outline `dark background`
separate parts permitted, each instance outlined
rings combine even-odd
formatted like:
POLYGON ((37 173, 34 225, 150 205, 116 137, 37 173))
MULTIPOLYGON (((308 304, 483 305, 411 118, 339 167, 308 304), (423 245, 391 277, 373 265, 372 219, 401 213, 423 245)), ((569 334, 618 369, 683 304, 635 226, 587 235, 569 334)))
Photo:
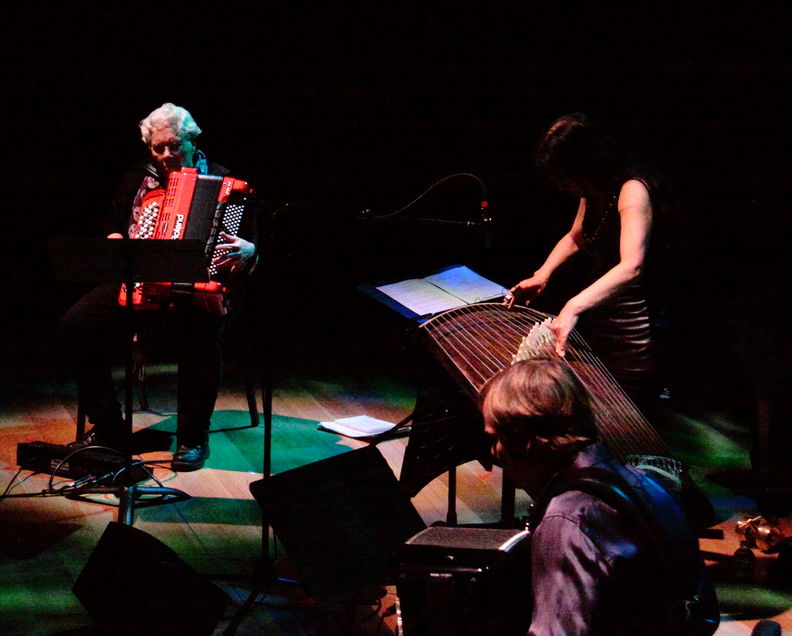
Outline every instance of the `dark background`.
POLYGON ((116 9, 83 2, 7 10, 2 29, 3 154, 2 187, 6 225, 2 265, 3 300, 0 326, 10 355, 25 355, 21 341, 46 331, 82 289, 54 282, 48 265, 47 238, 95 235, 120 176, 133 161, 145 157, 136 122, 166 100, 188 107, 204 131, 200 144, 207 154, 253 183, 268 212, 291 204, 265 223, 277 246, 269 261, 278 264, 278 284, 264 291, 297 323, 321 331, 335 316, 347 324, 362 324, 354 285, 384 278, 420 275, 429 267, 464 261, 507 286, 532 272, 571 222, 575 205, 542 186, 531 172, 530 151, 541 131, 559 114, 580 110, 615 127, 666 172, 676 203, 662 230, 663 256, 655 272, 669 308, 664 320, 693 337, 722 333, 724 321, 738 321, 745 334, 785 346, 789 265, 787 256, 790 113, 789 19, 783 9, 608 8, 604 3, 456 3, 390 10, 341 6, 298 11, 274 3, 228 2, 214 8, 127 3, 116 9), (387 220, 360 220, 362 209, 376 217, 401 208, 438 180, 461 171, 482 179, 494 221, 486 238, 480 226, 431 223, 422 218, 478 222, 482 192, 476 179, 461 176, 442 183, 408 211, 387 220))

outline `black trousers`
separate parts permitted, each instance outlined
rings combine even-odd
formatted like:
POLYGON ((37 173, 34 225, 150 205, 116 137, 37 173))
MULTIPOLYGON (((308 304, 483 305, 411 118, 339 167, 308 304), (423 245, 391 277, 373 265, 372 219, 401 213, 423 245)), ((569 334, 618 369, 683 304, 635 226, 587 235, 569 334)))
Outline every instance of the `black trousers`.
POLYGON ((109 283, 97 287, 84 296, 67 311, 61 321, 62 340, 67 358, 72 367, 79 385, 82 403, 89 419, 98 430, 107 432, 122 431, 123 417, 112 375, 112 365, 125 361, 132 333, 137 333, 147 340, 174 352, 178 365, 178 417, 177 432, 179 443, 190 446, 205 443, 216 399, 222 368, 222 351, 219 338, 223 319, 197 306, 190 296, 174 297, 173 308, 135 311, 130 325, 129 314, 118 302, 119 284, 109 283))

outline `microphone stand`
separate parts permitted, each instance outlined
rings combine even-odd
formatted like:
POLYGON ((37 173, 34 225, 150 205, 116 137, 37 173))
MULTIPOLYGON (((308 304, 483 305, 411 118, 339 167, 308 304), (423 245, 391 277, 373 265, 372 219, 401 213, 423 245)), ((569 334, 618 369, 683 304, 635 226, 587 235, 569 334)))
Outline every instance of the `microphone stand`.
MULTIPOLYGON (((259 260, 257 267, 261 269, 261 284, 265 292, 259 298, 264 300, 265 323, 260 335, 256 340, 253 358, 258 361, 257 365, 262 396, 263 429, 263 443, 262 480, 269 479, 272 475, 272 407, 274 382, 272 358, 273 304, 270 298, 275 276, 274 249, 274 230, 271 226, 277 221, 278 213, 288 208, 290 204, 286 203, 266 216, 259 211, 256 216, 259 260), (265 218, 269 220, 269 224, 264 223, 265 218)), ((267 589, 277 579, 275 562, 270 553, 270 543, 271 525, 262 510, 261 554, 251 576, 252 588, 224 630, 223 635, 233 636, 244 619, 251 610, 260 594, 267 589)))
POLYGON ((126 354, 124 386, 125 395, 124 406, 124 419, 126 427, 125 447, 124 452, 125 458, 124 477, 122 485, 116 488, 110 487, 106 490, 101 487, 90 488, 83 492, 109 492, 119 498, 118 522, 132 527, 134 521, 134 512, 136 503, 141 496, 156 495, 159 499, 144 502, 144 505, 156 505, 189 499, 190 495, 178 489, 163 487, 142 487, 134 483, 132 472, 133 434, 133 387, 134 365, 134 344, 135 328, 133 299, 135 280, 135 275, 131 251, 132 239, 125 238, 121 241, 129 256, 127 260, 128 268, 125 283, 125 314, 128 331, 128 344, 126 354))

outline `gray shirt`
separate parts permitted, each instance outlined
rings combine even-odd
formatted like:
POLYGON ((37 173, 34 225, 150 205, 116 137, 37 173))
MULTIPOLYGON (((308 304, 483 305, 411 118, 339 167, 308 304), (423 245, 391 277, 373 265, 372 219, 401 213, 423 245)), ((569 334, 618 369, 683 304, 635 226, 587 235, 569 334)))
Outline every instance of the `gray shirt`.
MULTIPOLYGON (((637 527, 612 507, 594 495, 579 491, 569 491, 552 498, 532 538, 532 566, 533 612, 529 635, 534 636, 568 636, 623 633, 615 630, 622 608, 626 615, 642 616, 643 608, 635 607, 629 598, 651 578, 652 573, 641 570, 642 558, 646 547, 637 527)), ((614 464, 600 444, 594 444, 580 453, 575 462, 575 468, 599 467, 618 472, 640 486, 642 478, 639 473, 614 464)))

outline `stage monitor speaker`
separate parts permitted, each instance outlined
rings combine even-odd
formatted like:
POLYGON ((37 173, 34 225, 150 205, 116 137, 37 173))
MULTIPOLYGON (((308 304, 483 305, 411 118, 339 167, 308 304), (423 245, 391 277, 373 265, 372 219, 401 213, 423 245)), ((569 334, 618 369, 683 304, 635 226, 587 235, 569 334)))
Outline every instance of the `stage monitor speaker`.
POLYGON ((518 635, 527 633, 531 616, 530 555, 530 536, 525 530, 453 527, 431 527, 410 538, 399 551, 400 568, 397 587, 404 636, 477 636, 481 634, 518 635))
POLYGON ((397 573, 396 555, 400 545, 426 526, 410 501, 400 490, 395 476, 377 448, 369 446, 335 456, 251 483, 250 490, 262 509, 265 520, 270 524, 302 578, 302 585, 308 593, 322 600, 334 600, 346 598, 372 587, 394 583, 397 573))
POLYGON ((197 573, 181 560, 175 552, 153 537, 132 527, 111 521, 73 587, 72 591, 100 628, 112 633, 131 634, 211 634, 221 619, 229 598, 224 592, 205 577, 197 573))

